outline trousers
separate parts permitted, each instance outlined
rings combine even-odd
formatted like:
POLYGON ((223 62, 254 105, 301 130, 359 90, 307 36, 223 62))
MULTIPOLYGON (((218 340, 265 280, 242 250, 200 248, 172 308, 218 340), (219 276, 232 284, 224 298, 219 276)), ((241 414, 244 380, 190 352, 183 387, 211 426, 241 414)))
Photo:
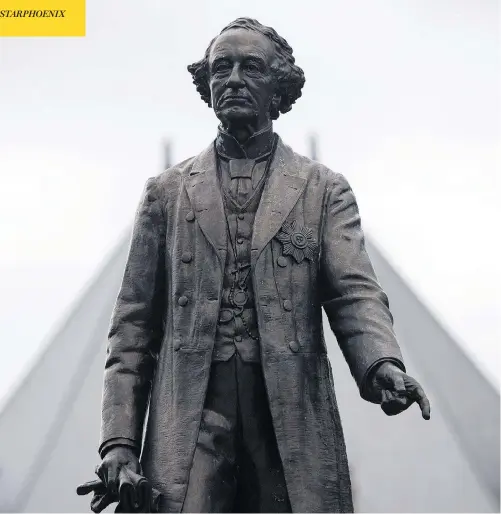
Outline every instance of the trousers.
POLYGON ((228 361, 212 363, 207 393, 191 471, 182 512, 281 512, 292 512, 275 435, 260 363, 244 362, 236 352, 228 361))

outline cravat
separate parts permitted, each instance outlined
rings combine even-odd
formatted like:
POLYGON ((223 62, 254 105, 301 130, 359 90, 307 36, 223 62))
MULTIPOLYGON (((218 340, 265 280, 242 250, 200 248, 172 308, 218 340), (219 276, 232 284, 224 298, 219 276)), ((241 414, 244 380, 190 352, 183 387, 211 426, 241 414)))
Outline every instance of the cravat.
POLYGON ((230 186, 229 190, 231 195, 241 206, 247 201, 253 190, 252 175, 256 161, 253 159, 232 159, 229 161, 230 181, 230 186))

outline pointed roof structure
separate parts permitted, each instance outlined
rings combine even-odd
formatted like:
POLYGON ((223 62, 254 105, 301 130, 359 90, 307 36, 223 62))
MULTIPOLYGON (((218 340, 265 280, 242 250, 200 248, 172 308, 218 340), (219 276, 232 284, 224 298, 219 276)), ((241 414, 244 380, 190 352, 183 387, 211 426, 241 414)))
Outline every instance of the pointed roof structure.
POLYGON ((313 134, 310 134, 308 139, 309 145, 309 155, 311 159, 315 161, 319 161, 318 150, 318 138, 316 134, 312 133, 313 134))
MULTIPOLYGON (((432 402, 432 420, 424 423, 415 407, 397 417, 386 417, 377 406, 362 401, 335 339, 326 328, 326 336, 351 467, 356 511, 380 512, 499 512, 499 439, 500 413, 499 394, 486 379, 392 267, 373 241, 367 236, 367 247, 379 278, 390 299, 396 330, 408 368, 422 383, 432 402)), ((92 472, 99 460, 97 452, 100 420, 100 406, 107 332, 110 316, 123 274, 130 236, 127 234, 75 304, 72 310, 0 413, 0 512, 89 512, 89 497, 78 497, 75 493, 76 485, 92 478, 92 472)), ((312 157, 316 157, 317 139, 310 146, 312 157)), ((165 146, 165 154, 170 166, 170 146, 165 146)))
POLYGON ((162 168, 166 170, 172 166, 172 146, 171 141, 170 139, 166 139, 163 144, 164 156, 164 168, 162 168))

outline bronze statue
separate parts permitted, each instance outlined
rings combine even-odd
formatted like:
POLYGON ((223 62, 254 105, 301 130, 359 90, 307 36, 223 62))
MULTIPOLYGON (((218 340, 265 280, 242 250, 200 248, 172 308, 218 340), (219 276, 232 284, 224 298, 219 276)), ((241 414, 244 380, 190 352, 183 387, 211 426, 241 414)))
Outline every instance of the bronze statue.
POLYGON ((322 306, 364 399, 379 404, 387 415, 398 414, 417 401, 426 420, 431 416, 429 402, 416 380, 407 375, 394 333, 387 298, 379 285, 366 251, 357 204, 345 177, 295 152, 273 132, 272 123, 299 99, 305 81, 303 71, 296 65, 290 45, 272 29, 252 19, 240 18, 231 23, 210 43, 203 59, 188 67, 198 91, 220 121, 217 138, 201 153, 148 180, 135 219, 129 256, 111 324, 104 379, 99 479, 80 488, 79 493, 95 492, 92 508, 97 512, 122 497, 120 490, 132 484, 122 476, 134 476, 132 490, 144 476, 151 487, 146 500, 127 503, 129 510, 179 512, 353 512, 347 457, 322 326, 322 306))

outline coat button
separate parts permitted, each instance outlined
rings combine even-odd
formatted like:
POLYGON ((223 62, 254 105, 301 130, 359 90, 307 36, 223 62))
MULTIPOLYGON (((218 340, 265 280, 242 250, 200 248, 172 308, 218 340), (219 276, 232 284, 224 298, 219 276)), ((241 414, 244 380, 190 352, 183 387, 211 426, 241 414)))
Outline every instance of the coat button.
POLYGON ((184 252, 181 257, 181 259, 183 263, 187 263, 191 262, 193 257, 191 252, 184 252))
POLYGON ((289 341, 289 346, 292 351, 296 353, 299 350, 300 346, 298 342, 296 341, 291 341, 290 343, 289 341))
POLYGON ((188 303, 188 298, 185 296, 180 296, 178 300, 178 305, 182 306, 183 307, 187 305, 188 303))
POLYGON ((281 267, 286 267, 288 263, 287 264, 287 259, 283 256, 279 256, 277 260, 277 264, 281 267))
POLYGON ((243 244, 244 241, 243 238, 239 238, 238 237, 237 242, 239 245, 243 244))
POLYGON ((244 216, 245 218, 244 214, 240 213, 239 215, 238 213, 238 219, 240 220, 244 220, 244 216))
POLYGON ((242 341, 242 337, 238 335, 236 336, 234 337, 236 338, 234 338, 236 342, 240 342, 242 341))
POLYGON ((189 211, 185 217, 186 221, 190 222, 194 221, 195 217, 195 215, 193 211, 189 211))
POLYGON ((181 345, 181 341, 179 340, 175 340, 173 346, 175 351, 178 351, 180 349, 181 345))
POLYGON ((283 306, 286 311, 291 311, 292 309, 292 302, 290 300, 286 300, 283 302, 283 306))

